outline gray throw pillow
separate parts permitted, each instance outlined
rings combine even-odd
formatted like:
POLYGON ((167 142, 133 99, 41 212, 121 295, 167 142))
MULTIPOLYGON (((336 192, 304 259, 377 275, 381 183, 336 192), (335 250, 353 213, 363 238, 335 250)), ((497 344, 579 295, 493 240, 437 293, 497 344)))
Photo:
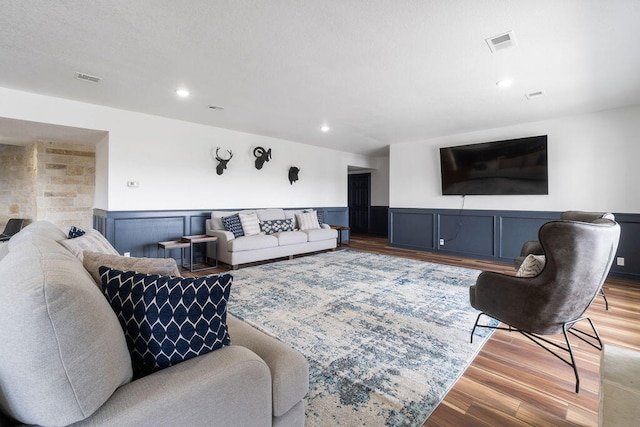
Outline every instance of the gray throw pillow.
POLYGON ((84 251, 83 264, 86 270, 90 273, 97 285, 101 288, 101 280, 99 272, 99 266, 105 266, 114 269, 124 271, 133 271, 145 274, 156 274, 164 276, 180 276, 180 271, 174 258, 147 258, 127 257, 88 251, 84 251))
POLYGON ((84 251, 91 251, 114 255, 119 255, 119 254, 102 234, 96 230, 92 229, 86 231, 84 235, 71 239, 63 240, 59 242, 79 259, 82 261, 84 251))

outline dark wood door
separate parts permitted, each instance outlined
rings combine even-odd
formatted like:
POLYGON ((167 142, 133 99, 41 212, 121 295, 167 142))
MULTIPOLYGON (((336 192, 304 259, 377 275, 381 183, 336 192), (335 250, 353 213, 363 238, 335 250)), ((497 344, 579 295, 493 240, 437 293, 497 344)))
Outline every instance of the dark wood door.
POLYGON ((362 174, 352 174, 348 175, 348 194, 349 216, 349 225, 352 232, 359 233, 369 233, 370 199, 370 189, 371 173, 364 173, 362 174))

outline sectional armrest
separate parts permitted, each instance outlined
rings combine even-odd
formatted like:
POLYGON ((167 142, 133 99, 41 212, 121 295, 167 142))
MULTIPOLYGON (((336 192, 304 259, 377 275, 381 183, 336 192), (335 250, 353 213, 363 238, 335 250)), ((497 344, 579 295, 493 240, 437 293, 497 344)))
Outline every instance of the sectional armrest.
POLYGON ((207 354, 193 358, 122 386, 116 390, 109 400, 90 417, 74 425, 82 426, 113 425, 158 426, 200 425, 204 422, 219 425, 266 426, 272 423, 271 378, 269 368, 256 354, 246 348, 236 345, 232 345, 207 354))
POLYGON ((273 392, 273 414, 276 418, 286 413, 304 398, 309 390, 309 364, 303 355, 286 344, 260 331, 241 320, 229 314, 227 318, 231 339, 234 344, 247 347, 267 363, 271 372, 273 392))

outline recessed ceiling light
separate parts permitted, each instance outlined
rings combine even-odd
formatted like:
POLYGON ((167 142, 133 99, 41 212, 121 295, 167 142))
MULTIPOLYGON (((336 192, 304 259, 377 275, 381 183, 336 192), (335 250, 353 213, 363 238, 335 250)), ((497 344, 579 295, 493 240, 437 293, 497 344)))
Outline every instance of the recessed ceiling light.
POLYGON ((497 82, 496 83, 497 86, 501 88, 506 88, 511 86, 513 82, 509 79, 504 79, 506 80, 501 80, 497 82))
POLYGON ((191 94, 190 93, 188 90, 184 89, 178 89, 174 92, 180 97, 187 97, 191 94))
POLYGON ((327 132, 330 130, 329 126, 325 124, 320 128, 321 131, 326 133, 327 132))

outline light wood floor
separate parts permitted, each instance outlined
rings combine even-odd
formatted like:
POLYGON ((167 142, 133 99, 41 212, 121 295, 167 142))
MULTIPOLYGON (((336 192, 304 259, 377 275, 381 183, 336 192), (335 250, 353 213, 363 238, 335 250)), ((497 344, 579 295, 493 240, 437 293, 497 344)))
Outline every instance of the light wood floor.
MULTIPOLYGON (((497 330, 487 342, 463 375, 423 426, 597 426, 599 363, 600 352, 576 339, 571 341, 577 361, 581 383, 580 392, 574 393, 574 375, 571 368, 518 333, 497 330)), ((610 306, 606 312, 603 299, 599 296, 585 313, 594 321, 604 343, 640 351, 640 283, 611 279, 606 282, 604 287, 610 306)), ((348 249, 358 250, 483 270, 514 274, 512 265, 387 247, 387 238, 353 235, 348 249)), ((219 270, 228 269, 224 265, 219 270)))

